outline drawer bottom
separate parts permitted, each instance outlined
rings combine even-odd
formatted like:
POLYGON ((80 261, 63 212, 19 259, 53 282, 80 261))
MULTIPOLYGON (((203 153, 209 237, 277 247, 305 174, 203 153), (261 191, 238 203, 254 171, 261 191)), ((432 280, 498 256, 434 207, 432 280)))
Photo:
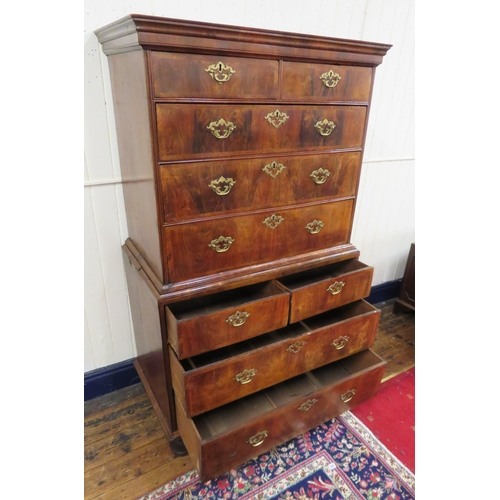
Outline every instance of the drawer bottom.
POLYGON ((310 429, 315 427, 354 407, 376 394, 385 370, 386 363, 371 350, 366 350, 286 381, 272 387, 192 418, 187 418, 178 400, 176 406, 179 432, 203 482, 211 479, 310 429))

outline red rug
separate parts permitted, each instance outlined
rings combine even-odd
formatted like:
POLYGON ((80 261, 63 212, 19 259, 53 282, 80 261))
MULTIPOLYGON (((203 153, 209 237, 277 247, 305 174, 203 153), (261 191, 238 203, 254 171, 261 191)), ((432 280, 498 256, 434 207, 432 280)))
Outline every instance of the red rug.
POLYGON ((415 367, 398 375, 381 384, 379 391, 376 396, 350 411, 367 426, 377 439, 383 444, 410 470, 415 473, 415 367))

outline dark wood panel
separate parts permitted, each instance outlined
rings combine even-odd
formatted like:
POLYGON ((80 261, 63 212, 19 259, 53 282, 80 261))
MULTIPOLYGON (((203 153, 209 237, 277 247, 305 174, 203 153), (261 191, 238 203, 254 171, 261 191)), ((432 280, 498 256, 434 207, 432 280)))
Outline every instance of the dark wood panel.
POLYGON ((158 155, 161 162, 187 158, 228 156, 240 153, 275 153, 300 150, 323 150, 349 148, 360 148, 362 144, 366 111, 365 106, 333 106, 249 105, 186 104, 182 106, 174 104, 156 104, 158 130, 158 155), (335 126, 329 135, 322 135, 314 126, 325 121, 334 123, 335 126), (278 121, 274 115, 277 111, 287 116, 282 125, 277 128, 269 122, 267 117, 273 121, 278 121), (222 138, 218 138, 210 131, 209 127, 215 130, 222 138), (223 123, 231 125, 219 124, 221 119, 223 123))
POLYGON ((317 250, 330 248, 347 242, 350 232, 353 204, 351 200, 322 204, 223 218, 163 228, 168 250, 167 258, 170 279, 174 282, 181 281, 222 271, 262 263, 268 263, 279 259, 317 250), (271 224, 279 224, 273 229, 264 223, 271 224), (311 223, 312 231, 318 231, 315 235, 307 228, 311 223), (323 228, 319 225, 316 221, 323 224, 323 228))
POLYGON ((372 79, 372 69, 366 67, 342 66, 306 63, 285 62, 283 64, 282 87, 282 99, 305 99, 331 101, 355 101, 368 102, 370 98, 372 79))
POLYGON ((210 98, 258 98, 277 99, 279 94, 278 79, 279 64, 277 60, 268 60, 223 56, 219 58, 213 55, 168 53, 155 51, 150 53, 154 93, 155 97, 160 98, 184 97, 191 98, 201 97, 210 98))
POLYGON ((161 165, 159 169, 163 195, 164 218, 165 222, 191 219, 201 215, 231 213, 276 207, 310 201, 355 196, 361 163, 361 152, 351 153, 335 153, 320 155, 306 155, 282 157, 278 156, 265 158, 239 160, 229 159, 205 162, 181 163, 161 165))

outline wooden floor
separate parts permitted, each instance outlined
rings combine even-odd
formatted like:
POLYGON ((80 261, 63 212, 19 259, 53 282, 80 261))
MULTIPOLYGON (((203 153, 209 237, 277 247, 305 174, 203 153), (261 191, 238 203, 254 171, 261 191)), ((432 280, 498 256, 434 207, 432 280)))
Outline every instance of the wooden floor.
MULTIPOLYGON (((138 384, 92 400, 85 403, 84 444, 84 471, 85 499, 114 500, 135 500, 180 475, 193 469, 193 465, 188 457, 176 457, 172 454, 142 384, 138 384)), ((415 313, 392 314, 393 300, 376 304, 381 311, 381 318, 376 340, 372 349, 380 355, 387 363, 387 369, 384 381, 414 366, 415 362, 415 313)))

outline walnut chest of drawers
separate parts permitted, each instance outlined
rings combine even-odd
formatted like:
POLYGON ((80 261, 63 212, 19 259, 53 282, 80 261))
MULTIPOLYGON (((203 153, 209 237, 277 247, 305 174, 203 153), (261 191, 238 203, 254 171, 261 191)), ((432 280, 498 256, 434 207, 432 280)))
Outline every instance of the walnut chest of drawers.
POLYGON ((359 252, 350 241, 375 70, 391 46, 381 44, 136 15, 131 15, 96 31, 109 63, 129 237, 123 247, 137 352, 136 367, 175 453, 189 453, 203 479, 212 478, 343 412, 375 394, 386 365, 372 350, 380 312, 363 300, 369 295, 374 269, 359 261, 359 252))

